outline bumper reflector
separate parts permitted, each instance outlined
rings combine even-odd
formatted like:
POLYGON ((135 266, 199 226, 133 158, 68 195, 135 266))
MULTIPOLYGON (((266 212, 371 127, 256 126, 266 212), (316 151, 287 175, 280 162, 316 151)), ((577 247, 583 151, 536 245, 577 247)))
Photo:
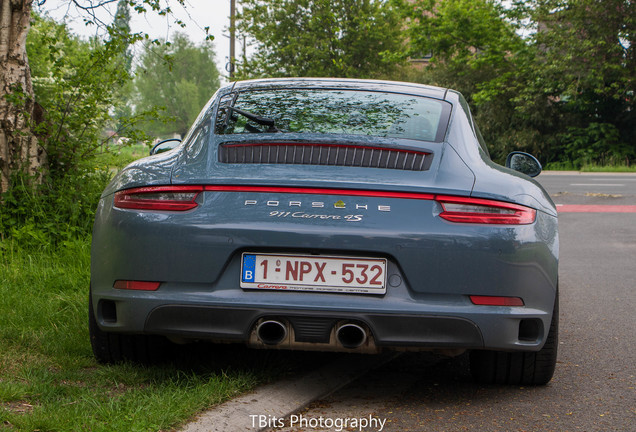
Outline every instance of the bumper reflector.
POLYGON ((159 282, 136 281, 120 280, 116 280, 113 286, 116 289, 137 290, 150 291, 154 291, 158 289, 161 283, 159 282))
POLYGON ((491 296, 490 296, 470 296, 472 303, 476 305, 495 306, 524 306, 524 303, 522 299, 518 297, 491 296))

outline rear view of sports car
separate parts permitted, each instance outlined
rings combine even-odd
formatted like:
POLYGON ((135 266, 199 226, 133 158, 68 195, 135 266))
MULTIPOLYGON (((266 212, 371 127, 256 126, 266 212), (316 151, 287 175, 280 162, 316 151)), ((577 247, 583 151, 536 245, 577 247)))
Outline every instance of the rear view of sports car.
POLYGON ((472 375, 481 383, 544 384, 551 379, 556 362, 558 325, 558 237, 556 208, 544 190, 532 179, 542 169, 534 157, 515 151, 504 167, 493 163, 462 95, 452 90, 409 83, 362 80, 306 79, 271 79, 237 82, 220 89, 206 105, 182 143, 161 143, 150 156, 133 163, 116 175, 101 197, 94 225, 89 313, 91 340, 96 358, 102 362, 141 361, 154 354, 151 347, 158 337, 181 343, 190 341, 235 342, 258 348, 378 353, 387 350, 431 350, 455 356, 469 350, 472 375))

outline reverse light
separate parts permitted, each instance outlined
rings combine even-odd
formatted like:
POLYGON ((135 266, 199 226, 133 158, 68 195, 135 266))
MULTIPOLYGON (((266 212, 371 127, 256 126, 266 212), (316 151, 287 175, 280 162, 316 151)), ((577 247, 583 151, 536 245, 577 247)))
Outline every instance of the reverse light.
POLYGON ((462 223, 487 224, 504 224, 515 225, 530 224, 534 222, 536 217, 536 210, 520 205, 498 201, 483 199, 466 197, 436 196, 436 200, 442 205, 443 211, 439 217, 451 222, 462 223))
POLYGON ((124 280, 118 280, 114 282, 113 288, 118 289, 132 290, 151 291, 156 291, 159 287, 161 283, 159 282, 140 281, 124 280))
POLYGON ((470 296, 471 302, 476 305, 495 306, 525 306, 522 298, 516 297, 494 296, 470 296))
POLYGON ((114 206, 118 208, 127 209, 149 210, 162 211, 185 211, 190 210, 198 206, 196 199, 199 193, 204 190, 202 186, 159 186, 157 187, 145 187, 123 190, 116 193, 114 199, 114 206))

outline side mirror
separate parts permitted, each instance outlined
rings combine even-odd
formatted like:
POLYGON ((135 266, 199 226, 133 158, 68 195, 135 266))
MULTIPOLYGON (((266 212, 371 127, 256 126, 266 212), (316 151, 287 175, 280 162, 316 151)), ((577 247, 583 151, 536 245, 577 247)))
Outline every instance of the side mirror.
POLYGON ((542 167, 540 163, 535 157, 530 154, 523 152, 516 151, 510 153, 507 157, 505 166, 514 170, 522 173, 527 175, 531 177, 535 177, 539 175, 542 170, 542 167))
POLYGON ((161 141, 151 148, 150 155, 153 155, 165 152, 173 149, 177 147, 181 143, 181 139, 173 138, 174 139, 169 139, 161 141))

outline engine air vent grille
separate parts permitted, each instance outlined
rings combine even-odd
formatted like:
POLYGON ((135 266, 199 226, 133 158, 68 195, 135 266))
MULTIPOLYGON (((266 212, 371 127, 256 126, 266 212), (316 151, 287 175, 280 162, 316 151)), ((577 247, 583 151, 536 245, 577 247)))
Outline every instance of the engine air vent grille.
POLYGON ((300 342, 329 343, 331 330, 338 320, 331 318, 298 317, 289 317, 288 319, 294 328, 295 334, 295 341, 300 342))
POLYGON ((416 171, 425 171, 430 167, 432 156, 429 152, 411 150, 350 145, 281 143, 272 143, 270 144, 224 144, 219 147, 219 162, 237 164, 286 164, 309 165, 343 166, 394 169, 416 171))

